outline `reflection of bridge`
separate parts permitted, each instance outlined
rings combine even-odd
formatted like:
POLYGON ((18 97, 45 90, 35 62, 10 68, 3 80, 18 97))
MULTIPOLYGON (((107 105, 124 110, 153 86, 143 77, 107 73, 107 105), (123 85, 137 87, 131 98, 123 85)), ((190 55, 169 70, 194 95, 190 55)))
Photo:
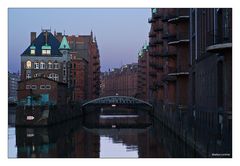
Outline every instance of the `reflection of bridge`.
POLYGON ((116 128, 108 127, 101 127, 103 128, 99 127, 95 128, 89 127, 84 126, 83 128, 87 131, 91 133, 94 133, 95 134, 108 136, 113 135, 122 135, 120 134, 124 135, 134 133, 134 134, 138 134, 147 132, 147 130, 149 130, 151 126, 151 124, 147 124, 145 125, 140 127, 138 126, 134 126, 136 127, 132 126, 131 128, 124 127, 120 127, 122 126, 116 128))
POLYGON ((149 103, 139 99, 133 98, 135 97, 125 96, 108 96, 104 97, 101 97, 87 102, 82 105, 84 107, 90 105, 109 105, 113 104, 122 105, 144 105, 150 107, 151 107, 153 106, 149 103))

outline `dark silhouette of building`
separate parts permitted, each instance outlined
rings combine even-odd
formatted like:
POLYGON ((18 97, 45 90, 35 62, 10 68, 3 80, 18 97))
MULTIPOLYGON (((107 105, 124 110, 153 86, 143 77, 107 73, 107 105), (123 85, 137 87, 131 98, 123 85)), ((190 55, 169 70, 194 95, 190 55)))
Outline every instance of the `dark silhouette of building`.
POLYGON ((17 102, 17 94, 18 82, 20 79, 20 75, 17 73, 12 73, 8 72, 8 102, 11 103, 17 102))

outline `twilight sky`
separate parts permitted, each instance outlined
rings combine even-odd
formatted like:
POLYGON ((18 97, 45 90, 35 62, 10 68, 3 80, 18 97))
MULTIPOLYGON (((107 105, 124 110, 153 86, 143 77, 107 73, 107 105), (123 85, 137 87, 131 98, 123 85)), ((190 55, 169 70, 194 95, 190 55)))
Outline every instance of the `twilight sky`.
POLYGON ((37 36, 41 33, 41 28, 45 28, 49 29, 51 26, 52 34, 55 30, 63 33, 64 29, 67 35, 81 35, 90 34, 91 29, 92 30, 97 39, 100 53, 101 71, 107 71, 109 68, 118 67, 122 64, 137 62, 137 54, 144 43, 148 41, 148 33, 150 29, 150 25, 148 22, 148 18, 150 17, 151 13, 150 9, 139 8, 120 9, 116 8, 104 9, 85 8, 77 9, 63 9, 51 8, 47 9, 33 8, 10 8, 8 11, 8 32, 9 36, 8 47, 9 59, 8 66, 8 70, 12 72, 17 72, 20 68, 20 55, 27 47, 30 43, 30 32, 37 32, 37 36))

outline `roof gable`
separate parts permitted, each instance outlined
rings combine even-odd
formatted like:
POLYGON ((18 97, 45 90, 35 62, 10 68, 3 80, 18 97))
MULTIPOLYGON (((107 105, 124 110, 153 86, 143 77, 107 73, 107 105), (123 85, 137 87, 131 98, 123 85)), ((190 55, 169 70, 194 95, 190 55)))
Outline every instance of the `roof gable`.
POLYGON ((28 47, 21 55, 22 56, 42 56, 42 49, 44 49, 46 45, 47 46, 51 49, 51 55, 47 55, 50 56, 62 56, 62 54, 59 50, 60 43, 57 39, 56 36, 55 38, 51 32, 47 32, 47 38, 46 37, 46 32, 41 32, 40 34, 28 47), (33 48, 35 48, 35 55, 31 55, 30 52, 30 50, 33 48), (47 44, 46 41, 46 39, 47 40, 47 44))

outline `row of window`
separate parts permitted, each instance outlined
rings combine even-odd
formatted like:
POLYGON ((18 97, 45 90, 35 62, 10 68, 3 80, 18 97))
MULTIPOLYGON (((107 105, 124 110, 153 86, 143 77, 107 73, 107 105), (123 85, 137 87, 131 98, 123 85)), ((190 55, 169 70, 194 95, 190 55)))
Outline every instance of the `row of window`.
MULTIPOLYGON (((39 89, 44 90, 42 89, 47 89, 47 90, 51 89, 51 85, 40 85, 39 89)), ((35 90, 37 89, 37 85, 26 85, 26 89, 30 89, 35 90)))
MULTIPOLYGON (((50 73, 48 76, 49 79, 52 79, 56 81, 59 81, 59 75, 54 73, 50 73)), ((28 74, 27 72, 26 79, 28 79, 32 78, 32 76, 29 72, 28 74)), ((33 77, 38 77, 41 75, 37 73, 33 75, 35 76, 33 77)))
MULTIPOLYGON (((47 49, 42 49, 42 55, 51 55, 51 50, 47 49)), ((35 55, 36 53, 35 49, 31 49, 31 52, 30 50, 31 55, 35 55)))
POLYGON ((60 69, 60 67, 59 63, 55 62, 54 63, 50 62, 47 63, 43 62, 38 63, 40 62, 36 62, 32 63, 29 59, 26 63, 26 68, 29 69, 33 69, 31 68, 38 69, 60 69), (32 65, 33 63, 33 67, 32 65))

